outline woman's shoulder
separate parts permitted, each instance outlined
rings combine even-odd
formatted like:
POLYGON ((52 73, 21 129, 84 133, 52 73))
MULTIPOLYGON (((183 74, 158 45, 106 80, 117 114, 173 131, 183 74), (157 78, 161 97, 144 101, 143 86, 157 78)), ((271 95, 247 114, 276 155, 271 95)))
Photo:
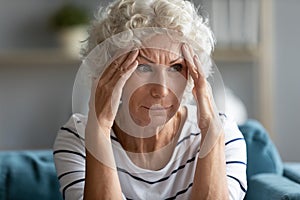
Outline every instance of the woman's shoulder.
POLYGON ((53 148, 54 150, 64 148, 72 149, 76 148, 79 151, 84 151, 85 129, 87 118, 87 117, 81 114, 73 114, 69 119, 59 130, 57 134, 53 148))
POLYGON ((184 105, 185 109, 186 107, 186 112, 185 127, 188 127, 193 132, 200 132, 200 130, 197 124, 197 106, 195 105, 184 105))
POLYGON ((81 124, 79 123, 86 125, 87 120, 87 116, 84 115, 79 113, 75 113, 74 115, 73 113, 65 124, 64 126, 76 126, 76 124, 81 124))
POLYGON ((233 140, 244 140, 243 134, 241 132, 238 127, 238 125, 236 121, 230 116, 223 114, 222 114, 223 115, 222 117, 223 127, 225 135, 225 143, 227 143, 233 140))
MULTIPOLYGON (((239 129, 238 130, 238 126, 235 120, 229 115, 225 113, 220 113, 222 112, 218 113, 220 119, 223 125, 225 136, 225 140, 227 141, 238 138, 243 138, 243 136, 239 129)), ((198 127, 197 118, 197 106, 195 105, 185 105, 187 112, 186 122, 194 131, 198 131, 197 130, 201 132, 198 127)))

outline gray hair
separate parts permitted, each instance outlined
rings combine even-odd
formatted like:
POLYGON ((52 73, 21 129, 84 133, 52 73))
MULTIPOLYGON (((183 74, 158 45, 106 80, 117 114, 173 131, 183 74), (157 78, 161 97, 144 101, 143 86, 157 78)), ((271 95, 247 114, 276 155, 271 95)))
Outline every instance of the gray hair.
MULTIPOLYGON (((210 76, 213 63, 210 59, 211 52, 213 51, 215 43, 215 38, 209 26, 208 19, 198 13, 198 9, 190 1, 182 0, 117 0, 110 3, 106 8, 100 7, 97 14, 88 31, 89 35, 86 46, 82 48, 81 53, 83 57, 86 57, 104 41, 120 33, 136 29, 147 28, 161 28, 176 31, 189 40, 196 43, 195 47, 200 47, 195 51, 204 52, 199 57, 202 64, 204 65, 206 77, 210 76)), ((192 90, 194 84, 189 76, 188 84, 183 97, 183 103, 188 103, 193 101, 192 90)), ((119 45, 123 43, 126 44, 126 41, 119 41, 123 38, 118 38, 119 45)))
POLYGON ((214 48, 215 41, 214 36, 208 24, 208 19, 200 15, 195 7, 191 2, 183 0, 146 0, 148 1, 140 0, 118 0, 109 4, 106 8, 100 7, 96 16, 89 29, 89 33, 88 42, 81 52, 83 56, 88 55, 95 47, 106 39, 116 34, 130 29, 152 27, 164 28, 178 31, 185 37, 197 42, 200 47, 204 50, 206 54, 211 55, 211 53, 214 48))

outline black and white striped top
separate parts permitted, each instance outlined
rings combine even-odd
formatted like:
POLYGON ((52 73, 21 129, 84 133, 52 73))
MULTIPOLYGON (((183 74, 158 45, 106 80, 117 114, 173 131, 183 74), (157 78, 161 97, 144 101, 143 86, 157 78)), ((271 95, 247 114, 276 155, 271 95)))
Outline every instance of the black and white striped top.
MULTIPOLYGON (((113 132, 111 136, 113 147, 120 150, 113 150, 124 199, 189 199, 192 187, 201 138, 201 134, 196 121, 196 107, 191 106, 187 106, 187 116, 175 148, 170 160, 164 168, 155 171, 141 168, 135 165, 128 157, 125 151, 120 151, 122 148, 113 132)), ((54 146, 54 156, 57 173, 64 199, 83 199, 83 193, 85 177, 85 157, 84 132, 86 121, 86 117, 75 113, 66 124, 59 130, 54 146)), ((230 199, 243 199, 247 190, 246 171, 246 145, 244 139, 237 126, 234 122, 224 115, 221 115, 224 119, 225 145, 226 167, 227 178, 230 196, 230 199)))

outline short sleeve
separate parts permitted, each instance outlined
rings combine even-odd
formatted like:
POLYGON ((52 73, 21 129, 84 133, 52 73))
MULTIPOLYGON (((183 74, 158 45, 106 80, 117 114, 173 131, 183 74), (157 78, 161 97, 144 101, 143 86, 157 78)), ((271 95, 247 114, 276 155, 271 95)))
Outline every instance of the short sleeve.
POLYGON ((229 187, 229 191, 230 199, 234 200, 243 199, 246 193, 247 189, 247 178, 246 174, 247 164, 247 159, 246 144, 244 138, 237 125, 234 121, 227 117, 224 121, 225 143, 226 170, 228 187, 229 187))
POLYGON ((73 115, 69 120, 58 132, 53 148, 54 160, 58 178, 60 183, 60 190, 62 194, 64 199, 69 200, 79 199, 83 199, 83 195, 85 178, 85 157, 84 136, 80 133, 76 127, 80 126, 84 126, 83 122, 83 118, 78 117, 80 116, 73 115))
MULTIPOLYGON (((84 116, 74 114, 69 120, 58 132, 53 148, 54 159, 58 178, 60 183, 60 190, 65 200, 79 200, 83 199, 85 178, 85 160, 86 156, 85 152, 84 133, 86 123, 86 119, 84 116)), ((122 194, 124 200, 126 200, 125 196, 122 194)))

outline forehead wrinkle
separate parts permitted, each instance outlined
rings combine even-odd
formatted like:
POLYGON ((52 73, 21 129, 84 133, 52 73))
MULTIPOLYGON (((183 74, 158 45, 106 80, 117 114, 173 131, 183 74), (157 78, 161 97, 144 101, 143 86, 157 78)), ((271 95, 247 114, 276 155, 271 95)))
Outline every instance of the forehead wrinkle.
POLYGON ((144 58, 142 59, 146 60, 151 63, 158 64, 171 64, 179 60, 184 57, 180 54, 181 55, 176 55, 178 54, 166 50, 149 48, 144 48, 146 49, 141 49, 139 53, 139 57, 144 58))

